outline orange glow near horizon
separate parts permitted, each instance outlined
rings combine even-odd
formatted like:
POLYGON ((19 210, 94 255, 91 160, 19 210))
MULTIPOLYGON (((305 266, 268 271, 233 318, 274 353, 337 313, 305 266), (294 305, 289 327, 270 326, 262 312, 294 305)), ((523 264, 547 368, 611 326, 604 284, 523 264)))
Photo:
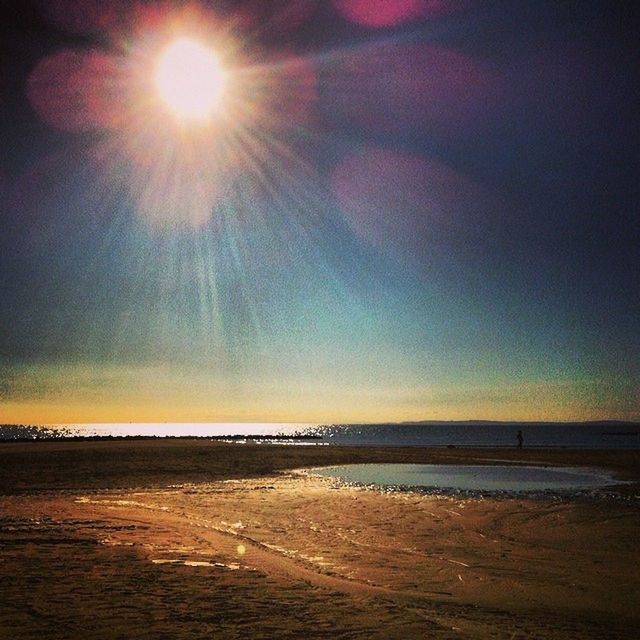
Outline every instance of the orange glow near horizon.
POLYGON ((291 403, 263 410, 253 406, 248 411, 241 407, 226 407, 172 405, 161 407, 157 405, 135 406, 117 403, 107 406, 97 407, 84 404, 7 403, 3 409, 1 424, 46 424, 50 425, 132 423, 256 423, 354 424, 407 422, 425 420, 459 420, 532 421, 565 422, 599 420, 640 420, 637 412, 631 415, 604 409, 598 410, 591 406, 581 406, 577 403, 568 407, 552 406, 542 412, 531 406, 520 406, 515 402, 498 407, 485 403, 479 404, 476 410, 462 410, 457 407, 444 407, 440 405, 420 412, 410 411, 395 411, 386 407, 371 407, 364 410, 342 404, 336 407, 329 401, 323 406, 306 407, 291 403))
POLYGON ((317 378, 290 380, 285 384, 258 380, 241 388, 228 379, 193 372, 186 374, 163 368, 124 368, 102 369, 73 365, 60 365, 56 367, 32 367, 13 373, 15 388, 0 408, 0 423, 13 424, 142 423, 250 422, 301 423, 368 423, 425 420, 479 420, 565 421, 609 419, 635 420, 639 418, 636 406, 620 407, 616 400, 616 390, 597 380, 553 380, 513 383, 502 381, 473 385, 461 383, 430 386, 396 386, 381 388, 372 387, 370 382, 354 379, 353 385, 346 387, 322 375, 317 378), (47 390, 34 395, 33 389, 47 390), (497 389, 502 399, 496 402, 497 389))

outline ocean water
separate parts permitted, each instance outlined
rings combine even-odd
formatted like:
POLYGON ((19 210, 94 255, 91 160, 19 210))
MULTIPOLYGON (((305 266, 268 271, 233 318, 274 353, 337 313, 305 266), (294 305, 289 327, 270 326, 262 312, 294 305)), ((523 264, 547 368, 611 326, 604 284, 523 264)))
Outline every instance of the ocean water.
POLYGON ((348 483, 363 485, 420 487, 430 489, 449 489, 479 491, 570 491, 608 486, 621 483, 609 474, 585 469, 566 467, 510 466, 419 464, 395 464, 356 464, 310 469, 311 473, 339 479, 348 483))
POLYGON ((89 437, 205 437, 232 438, 239 442, 248 438, 266 442, 273 438, 292 444, 326 445, 337 444, 359 446, 514 447, 518 430, 522 430, 526 447, 597 449, 640 449, 640 423, 538 423, 432 422, 409 424, 342 425, 329 425, 294 423, 133 423, 54 425, 0 425, 0 439, 7 440, 82 436, 89 437))

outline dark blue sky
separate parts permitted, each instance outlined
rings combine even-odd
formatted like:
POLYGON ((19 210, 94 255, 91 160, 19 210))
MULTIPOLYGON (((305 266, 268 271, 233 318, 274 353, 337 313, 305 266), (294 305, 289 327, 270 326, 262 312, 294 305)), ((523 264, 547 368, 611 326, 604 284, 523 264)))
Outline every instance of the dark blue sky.
MULTIPOLYGON (((640 293, 638 9, 625 2, 472 1, 443 3, 450 10, 392 26, 368 27, 354 22, 337 1, 313 3, 299 21, 261 12, 250 2, 206 2, 225 26, 241 13, 245 21, 231 34, 262 87, 236 99, 230 113, 249 113, 244 128, 235 130, 228 163, 189 167, 180 156, 160 159, 133 144, 137 124, 103 126, 94 120, 68 125, 76 94, 55 91, 70 78, 41 79, 44 60, 92 52, 123 65, 140 40, 126 12, 83 32, 36 1, 2 7, 0 97, 2 148, 0 159, 0 388, 6 421, 177 420, 379 420, 437 418, 640 419, 640 293), (192 223, 192 192, 206 191, 215 182, 204 220, 192 223), (149 223, 160 209, 177 224, 149 223)), ((196 153, 206 157, 209 142, 203 136, 196 153)), ((91 86, 99 81, 89 74, 77 81, 91 86)), ((125 110, 125 92, 115 102, 125 110)))

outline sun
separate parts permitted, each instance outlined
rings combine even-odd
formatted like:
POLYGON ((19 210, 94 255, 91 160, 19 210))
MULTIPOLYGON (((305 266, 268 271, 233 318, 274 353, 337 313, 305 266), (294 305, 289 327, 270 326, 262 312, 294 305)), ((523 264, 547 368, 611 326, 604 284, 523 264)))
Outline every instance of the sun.
POLYGON ((162 53, 156 68, 155 79, 156 88, 161 99, 179 119, 195 121, 208 119, 214 112, 220 101, 224 86, 224 75, 218 59, 212 49, 197 41, 186 37, 174 40, 162 53))

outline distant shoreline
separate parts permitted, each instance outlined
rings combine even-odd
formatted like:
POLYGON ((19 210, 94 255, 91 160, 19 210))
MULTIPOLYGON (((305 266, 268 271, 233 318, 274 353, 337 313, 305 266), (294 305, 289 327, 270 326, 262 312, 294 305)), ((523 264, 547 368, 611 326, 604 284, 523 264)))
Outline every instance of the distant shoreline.
POLYGON ((373 446, 378 447, 410 447, 423 446, 439 448, 510 448, 517 443, 517 431, 524 432, 524 446, 529 449, 640 449, 640 423, 615 421, 571 423, 541 422, 532 423, 510 422, 467 421, 435 422, 415 423, 341 424, 265 423, 105 423, 66 425, 34 425, 0 424, 0 442, 82 442, 186 440, 216 441, 243 444, 250 442, 261 444, 373 446))

